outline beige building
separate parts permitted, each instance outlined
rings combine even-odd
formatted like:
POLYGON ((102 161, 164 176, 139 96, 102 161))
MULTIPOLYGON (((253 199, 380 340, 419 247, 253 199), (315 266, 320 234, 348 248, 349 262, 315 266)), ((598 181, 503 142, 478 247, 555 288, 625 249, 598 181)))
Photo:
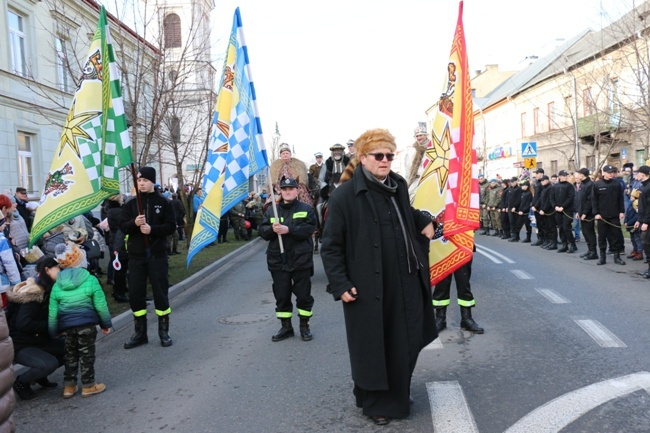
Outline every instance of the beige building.
MULTIPOLYGON (((32 199, 40 196, 55 152, 76 86, 82 65, 74 61, 87 55, 92 37, 96 31, 100 5, 92 0, 39 1, 33 0, 0 0, 0 160, 0 191, 14 191, 17 186, 24 186, 32 199)), ((109 16, 112 35, 119 47, 116 56, 119 63, 120 59, 137 58, 135 53, 139 52, 153 63, 158 54, 154 47, 148 44, 133 31, 113 17, 109 16)), ((141 92, 142 98, 147 98, 151 91, 145 88, 141 92)))
POLYGON ((521 174, 525 163, 544 168, 548 175, 563 169, 574 171, 581 167, 597 170, 605 164, 620 166, 630 161, 639 167, 647 158, 650 135, 650 101, 648 90, 650 60, 648 44, 650 6, 645 2, 599 32, 586 30, 514 75, 482 97, 475 95, 475 141, 479 157, 479 167, 489 178, 498 175, 505 177, 521 174), (538 154, 533 161, 522 154, 522 143, 534 143, 538 154))

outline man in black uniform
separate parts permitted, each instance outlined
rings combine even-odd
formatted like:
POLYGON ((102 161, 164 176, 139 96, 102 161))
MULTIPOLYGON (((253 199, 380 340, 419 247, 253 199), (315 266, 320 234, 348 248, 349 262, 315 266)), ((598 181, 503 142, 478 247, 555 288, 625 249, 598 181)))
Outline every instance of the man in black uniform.
POLYGON ((550 200, 551 190, 552 186, 548 176, 545 175, 541 177, 541 184, 542 186, 539 212, 542 218, 542 225, 544 229, 544 236, 545 242, 542 246, 543 249, 550 250, 557 250, 557 229, 555 221, 554 210, 550 200))
POLYGON ((311 283, 310 278, 313 273, 313 240, 312 236, 316 229, 317 222, 313 207, 298 201, 298 184, 295 179, 283 177, 280 182, 282 200, 277 207, 279 221, 275 219, 273 207, 269 207, 258 229, 259 236, 270 242, 267 249, 267 264, 273 280, 273 291, 276 301, 276 315, 282 324, 281 329, 272 338, 273 342, 281 341, 295 334, 290 320, 293 314, 292 293, 296 295, 296 304, 300 321, 300 332, 303 340, 308 341, 313 339, 309 326, 314 300, 311 294, 311 283), (281 253, 279 236, 281 236, 285 253, 281 253))
POLYGON ((516 232, 518 217, 518 209, 521 199, 522 190, 519 184, 518 178, 512 177, 510 180, 510 189, 507 200, 507 208, 511 235, 508 241, 519 242, 519 233, 516 232))
POLYGON ((544 169, 539 168, 534 171, 535 177, 535 181, 531 185, 531 190, 533 195, 532 202, 532 208, 534 212, 535 219, 537 226, 537 238, 536 242, 532 243, 531 246, 541 246, 544 242, 542 222, 543 218, 539 213, 539 209, 541 209, 541 194, 542 190, 541 179, 544 175, 544 169))
POLYGON ((172 341, 169 335, 169 315, 171 311, 168 299, 168 275, 167 236, 171 235, 176 229, 175 215, 170 201, 154 190, 156 171, 151 167, 141 167, 138 172, 137 187, 141 195, 142 215, 138 208, 138 199, 133 199, 126 202, 123 207, 120 229, 128 238, 127 249, 129 256, 129 269, 128 278, 130 307, 133 313, 135 322, 135 332, 129 341, 124 344, 125 349, 133 348, 148 342, 147 332, 146 297, 147 279, 151 284, 154 298, 155 312, 158 317, 160 342, 163 347, 172 346, 172 341))
POLYGON ((624 189, 622 184, 618 179, 616 174, 618 169, 611 165, 606 165, 602 168, 603 178, 596 182, 593 189, 592 206, 594 217, 598 222, 597 226, 598 236, 598 244, 600 251, 600 256, 599 265, 604 265, 606 262, 606 257, 607 243, 609 242, 610 248, 614 255, 614 263, 625 266, 625 262, 621 259, 620 255, 624 250, 624 240, 621 225, 624 215, 625 210, 624 205, 624 189))
POLYGON ((503 187, 503 191, 499 205, 502 230, 501 239, 510 239, 510 227, 508 207, 508 198, 510 194, 511 190, 508 180, 503 180, 502 183, 503 187))
POLYGON ((580 179, 581 185, 579 193, 579 208, 575 210, 578 214, 581 226, 581 230, 588 248, 588 251, 580 257, 586 260, 593 260, 598 259, 596 247, 596 240, 595 225, 592 202, 594 183, 589 176, 589 170, 586 168, 582 168, 575 173, 576 177, 580 179))
POLYGON ((551 204, 555 212, 555 220, 556 224, 559 229, 560 239, 562 243, 562 247, 557 250, 558 253, 573 253, 577 251, 575 240, 573 233, 573 221, 575 190, 572 184, 567 181, 568 172, 562 169, 558 174, 559 181, 552 186, 550 197, 551 204))
MULTIPOLYGON (((638 167, 636 179, 641 181, 640 195, 638 199, 638 219, 634 226, 636 230, 640 229, 643 248, 646 257, 650 257, 650 172, 650 167, 645 165, 638 167)), ((650 279, 650 263, 649 268, 641 274, 645 279, 650 279)))

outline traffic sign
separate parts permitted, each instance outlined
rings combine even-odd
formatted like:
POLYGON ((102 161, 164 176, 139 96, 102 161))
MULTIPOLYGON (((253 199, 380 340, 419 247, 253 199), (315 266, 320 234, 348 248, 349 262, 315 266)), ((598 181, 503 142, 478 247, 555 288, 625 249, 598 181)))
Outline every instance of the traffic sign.
POLYGON ((522 157, 527 158, 532 157, 536 157, 537 155, 537 143, 535 142, 523 142, 525 143, 521 143, 522 153, 522 157))
POLYGON ((524 168, 529 169, 533 169, 537 167, 536 162, 536 158, 534 157, 530 157, 532 158, 524 158, 524 168))

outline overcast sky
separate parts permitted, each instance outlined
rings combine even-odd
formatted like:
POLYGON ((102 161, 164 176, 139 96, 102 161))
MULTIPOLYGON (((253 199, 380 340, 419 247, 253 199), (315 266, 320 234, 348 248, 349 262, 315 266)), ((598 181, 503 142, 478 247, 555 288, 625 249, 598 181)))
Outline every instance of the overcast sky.
MULTIPOLYGON (((311 163, 315 151, 327 152, 332 144, 354 139, 369 128, 388 128, 396 137, 400 148, 411 145, 413 128, 426 118, 425 111, 434 104, 441 91, 459 6, 458 0, 215 0, 216 6, 213 17, 213 58, 217 58, 216 67, 221 68, 235 8, 240 7, 266 142, 270 145, 276 121, 284 142, 294 145, 298 157, 311 163)), ((528 56, 545 54, 558 44, 557 40, 574 36, 585 28, 598 29, 631 8, 633 0, 465 0, 463 14, 470 70, 484 69, 486 64, 499 64, 502 70, 514 69, 528 56)))

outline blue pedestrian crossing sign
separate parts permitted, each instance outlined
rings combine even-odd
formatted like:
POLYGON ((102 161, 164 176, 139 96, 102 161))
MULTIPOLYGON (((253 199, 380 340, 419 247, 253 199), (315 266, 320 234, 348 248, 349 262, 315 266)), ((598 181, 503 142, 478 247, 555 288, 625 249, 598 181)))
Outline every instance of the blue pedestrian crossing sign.
POLYGON ((523 158, 527 158, 536 157, 537 155, 537 143, 535 142, 523 142, 522 144, 521 142, 522 156, 523 158))

